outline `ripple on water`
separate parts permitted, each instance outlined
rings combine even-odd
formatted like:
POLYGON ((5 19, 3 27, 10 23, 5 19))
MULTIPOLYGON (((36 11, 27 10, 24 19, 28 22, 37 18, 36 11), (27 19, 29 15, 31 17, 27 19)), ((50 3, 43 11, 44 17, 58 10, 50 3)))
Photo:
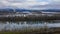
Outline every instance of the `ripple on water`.
POLYGON ((46 26, 49 28, 54 27, 60 27, 60 23, 49 23, 45 24, 45 21, 44 23, 38 22, 34 22, 30 21, 32 22, 28 22, 24 21, 26 22, 17 22, 19 23, 15 22, 4 22, 6 23, 0 22, 0 31, 3 30, 16 30, 14 29, 22 30, 27 28, 28 29, 35 29, 44 28, 46 26))

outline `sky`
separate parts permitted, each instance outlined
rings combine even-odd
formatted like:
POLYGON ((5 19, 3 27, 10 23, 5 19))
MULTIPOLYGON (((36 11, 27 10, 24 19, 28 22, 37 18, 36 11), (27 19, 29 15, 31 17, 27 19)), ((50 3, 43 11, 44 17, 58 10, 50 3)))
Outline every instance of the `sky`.
POLYGON ((40 9, 38 10, 45 9, 60 9, 60 0, 0 0, 0 8, 9 8, 7 7, 14 8, 19 8, 32 9, 40 9))

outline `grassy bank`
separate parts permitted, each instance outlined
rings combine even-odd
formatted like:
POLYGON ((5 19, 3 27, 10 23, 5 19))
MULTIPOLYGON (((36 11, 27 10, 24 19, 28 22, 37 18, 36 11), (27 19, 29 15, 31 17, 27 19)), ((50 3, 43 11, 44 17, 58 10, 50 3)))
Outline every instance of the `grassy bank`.
POLYGON ((29 29, 25 30, 20 31, 22 30, 18 31, 16 30, 14 31, 0 31, 0 34, 60 34, 60 28, 52 28, 48 29, 44 28, 46 29, 41 28, 39 29, 33 29, 27 30, 29 29))

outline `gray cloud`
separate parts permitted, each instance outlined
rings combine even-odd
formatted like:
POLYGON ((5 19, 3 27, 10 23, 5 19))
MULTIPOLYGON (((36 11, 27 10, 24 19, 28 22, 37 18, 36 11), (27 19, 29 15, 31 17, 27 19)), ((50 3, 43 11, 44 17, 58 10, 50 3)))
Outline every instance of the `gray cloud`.
POLYGON ((0 0, 0 7, 15 7, 15 8, 26 8, 26 9, 48 9, 48 8, 60 8, 60 1, 59 0, 49 0, 49 1, 46 0, 45 2, 44 0, 42 1, 42 0, 40 1, 38 0, 38 1, 37 0, 0 0), (39 2, 38 1, 39 1, 39 2))

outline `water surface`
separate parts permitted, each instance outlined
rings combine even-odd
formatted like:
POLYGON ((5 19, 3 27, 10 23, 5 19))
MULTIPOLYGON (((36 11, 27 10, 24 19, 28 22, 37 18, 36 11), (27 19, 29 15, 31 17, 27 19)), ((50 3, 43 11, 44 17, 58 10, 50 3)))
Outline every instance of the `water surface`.
POLYGON ((17 30, 30 29, 36 29, 45 28, 47 26, 49 28, 56 27, 60 27, 60 22, 56 22, 54 23, 53 21, 49 22, 39 21, 26 21, 14 22, 10 22, 8 21, 4 22, 0 21, 0 31, 5 30, 16 30, 17 28, 17 30))

